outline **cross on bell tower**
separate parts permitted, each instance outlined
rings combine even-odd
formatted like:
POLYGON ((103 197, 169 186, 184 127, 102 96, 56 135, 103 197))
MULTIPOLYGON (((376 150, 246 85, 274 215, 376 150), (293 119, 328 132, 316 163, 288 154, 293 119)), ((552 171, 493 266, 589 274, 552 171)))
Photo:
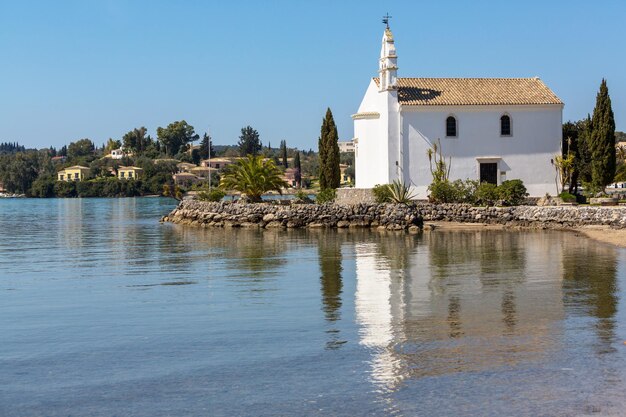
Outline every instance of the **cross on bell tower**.
POLYGON ((389 26, 389 20, 391 17, 388 13, 383 17, 382 21, 386 26, 382 40, 382 45, 379 63, 379 91, 395 90, 397 81, 397 56, 392 33, 389 26))
POLYGON ((387 13, 382 19, 382 23, 385 24, 387 29, 389 29, 389 19, 393 18, 387 13))

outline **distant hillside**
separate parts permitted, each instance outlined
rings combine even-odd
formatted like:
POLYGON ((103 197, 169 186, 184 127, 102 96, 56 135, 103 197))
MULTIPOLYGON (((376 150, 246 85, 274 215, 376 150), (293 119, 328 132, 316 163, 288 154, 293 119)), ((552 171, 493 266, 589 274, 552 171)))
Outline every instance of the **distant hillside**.
POLYGON ((625 132, 617 131, 615 132, 616 142, 626 142, 626 134, 625 132))

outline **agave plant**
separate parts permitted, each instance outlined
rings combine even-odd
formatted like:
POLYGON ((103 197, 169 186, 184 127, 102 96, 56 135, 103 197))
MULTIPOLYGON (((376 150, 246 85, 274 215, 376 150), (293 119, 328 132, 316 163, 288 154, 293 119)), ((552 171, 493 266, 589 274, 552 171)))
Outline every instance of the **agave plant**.
POLYGON ((253 202, 257 202, 261 201, 261 196, 268 191, 276 191, 282 194, 282 188, 289 186, 281 177, 281 172, 271 160, 266 160, 261 156, 248 155, 246 158, 242 158, 235 164, 231 165, 223 175, 220 182, 222 188, 238 191, 244 194, 253 202))
POLYGON ((395 180, 390 184, 388 186, 390 193, 389 199, 395 203, 409 204, 416 196, 412 192, 409 186, 408 186, 399 180, 395 180))

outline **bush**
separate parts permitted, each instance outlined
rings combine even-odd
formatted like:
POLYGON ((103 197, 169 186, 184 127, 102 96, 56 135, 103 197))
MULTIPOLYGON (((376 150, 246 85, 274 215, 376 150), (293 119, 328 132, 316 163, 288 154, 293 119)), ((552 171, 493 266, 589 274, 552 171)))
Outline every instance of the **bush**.
POLYGON ((376 202, 380 204, 387 203, 391 201, 391 190, 387 184, 383 185, 376 184, 372 190, 373 195, 376 202))
POLYGON ((76 197, 76 182, 57 181, 54 186, 54 192, 55 196, 60 197, 76 197))
POLYGON ((332 188, 325 188, 327 189, 323 189, 317 194, 316 199, 316 203, 321 204, 322 204, 334 201, 334 200, 336 196, 336 190, 332 188))
POLYGON ((499 198, 499 194, 497 185, 484 182, 477 186, 475 195, 476 197, 477 203, 484 205, 490 206, 495 205, 499 198))
POLYGON ((440 180, 432 183, 428 188, 430 191, 429 198, 430 202, 437 203, 449 203, 456 202, 457 198, 457 193, 455 189, 452 184, 447 180, 440 180))
POLYGON ((390 184, 388 185, 391 195, 391 202, 396 203, 406 204, 410 203, 414 198, 415 200, 415 195, 411 191, 409 186, 399 180, 395 180, 390 184))
POLYGON ((54 186, 56 181, 53 176, 40 176, 33 182, 28 196, 34 197, 45 198, 54 197, 54 186))
POLYGON ((477 180, 473 180, 467 179, 464 181, 459 179, 454 181, 452 185, 456 199, 456 202, 460 203, 475 204, 477 199, 476 197, 476 193, 479 183, 477 180))
POLYGON ((478 186, 478 181, 466 179, 465 181, 459 179, 451 183, 447 180, 433 182, 429 187, 430 193, 429 198, 431 202, 440 203, 461 203, 476 204, 476 190, 478 186))
POLYGON ((203 201, 218 202, 222 200, 224 198, 225 194, 223 190, 219 189, 213 189, 210 191, 202 191, 198 192, 197 197, 198 200, 203 201))
POLYGON ((498 196, 502 201, 504 205, 513 206, 522 204, 528 196, 527 190, 522 181, 518 179, 504 181, 498 188, 498 196))
POLYGON ((567 202, 568 203, 572 202, 576 202, 577 199, 575 195, 568 193, 570 192, 562 191, 558 196, 563 202, 567 202))
POLYGON ((294 199, 296 202, 305 203, 312 203, 312 201, 308 194, 303 191, 301 189, 297 191, 294 196, 296 198, 294 199))

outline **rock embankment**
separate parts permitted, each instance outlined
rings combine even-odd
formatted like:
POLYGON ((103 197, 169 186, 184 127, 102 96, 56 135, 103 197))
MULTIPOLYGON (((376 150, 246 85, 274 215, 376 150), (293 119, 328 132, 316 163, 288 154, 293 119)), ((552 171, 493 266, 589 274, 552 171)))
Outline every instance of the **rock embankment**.
POLYGON ((385 204, 364 204, 348 206, 333 204, 294 204, 287 206, 268 204, 243 204, 227 202, 216 203, 195 201, 182 201, 176 209, 162 219, 169 222, 207 227, 246 227, 279 228, 327 227, 334 228, 361 227, 380 227, 390 230, 419 229, 422 225, 422 219, 412 206, 385 204))
POLYGON ((626 228, 626 207, 573 207, 569 206, 553 207, 524 206, 512 207, 474 207, 462 204, 433 204, 421 203, 410 205, 365 203, 352 205, 326 204, 322 205, 308 204, 293 204, 288 206, 268 204, 243 204, 227 202, 213 203, 190 200, 181 202, 178 207, 161 220, 175 223, 207 227, 309 228, 321 227, 338 228, 358 227, 381 228, 389 230, 416 230, 422 227, 424 221, 446 221, 468 223, 478 223, 539 228, 570 228, 589 225, 602 225, 617 228, 626 228))

